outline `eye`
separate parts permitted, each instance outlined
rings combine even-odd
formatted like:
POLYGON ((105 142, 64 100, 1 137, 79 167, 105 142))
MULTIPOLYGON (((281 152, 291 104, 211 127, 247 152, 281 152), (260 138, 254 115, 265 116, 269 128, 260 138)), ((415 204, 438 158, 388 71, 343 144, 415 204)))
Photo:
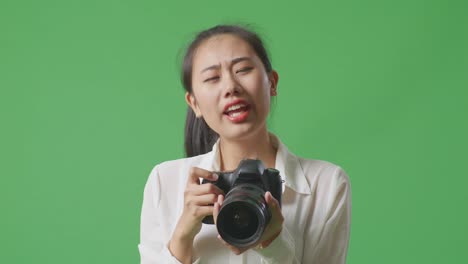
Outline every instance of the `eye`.
POLYGON ((215 81, 219 79, 219 76, 214 76, 209 78, 208 78, 203 81, 205 83, 206 82, 210 82, 215 81))
POLYGON ((236 71, 236 73, 245 73, 250 71, 254 68, 253 67, 247 66, 248 67, 244 67, 236 71))

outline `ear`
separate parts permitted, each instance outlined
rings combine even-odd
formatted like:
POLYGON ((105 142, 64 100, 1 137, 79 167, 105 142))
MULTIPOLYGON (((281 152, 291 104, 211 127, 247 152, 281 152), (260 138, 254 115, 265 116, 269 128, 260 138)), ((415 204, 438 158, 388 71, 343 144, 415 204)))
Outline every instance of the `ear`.
POLYGON ((188 105, 191 107, 195 114, 197 118, 201 117, 202 115, 200 110, 199 109, 195 98, 191 93, 187 92, 185 94, 185 99, 188 105))
POLYGON ((279 77, 278 73, 274 70, 272 70, 272 71, 269 75, 270 85, 271 83, 270 90, 270 96, 276 96, 277 94, 277 84, 278 86, 279 77))

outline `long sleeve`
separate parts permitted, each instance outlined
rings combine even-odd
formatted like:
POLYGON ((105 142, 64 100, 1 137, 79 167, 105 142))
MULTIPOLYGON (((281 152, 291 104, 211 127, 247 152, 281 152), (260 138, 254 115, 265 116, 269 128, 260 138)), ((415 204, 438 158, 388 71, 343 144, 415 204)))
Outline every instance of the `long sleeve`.
POLYGON ((168 227, 162 225, 160 221, 161 217, 160 212, 158 209, 161 195, 161 188, 158 173, 158 167, 156 166, 152 171, 148 180, 145 186, 141 216, 140 237, 140 243, 138 247, 139 249, 141 260, 141 264, 158 264, 162 263, 167 264, 181 264, 176 258, 172 256, 168 248, 168 244, 169 240, 162 235, 168 227))
MULTIPOLYGON (((266 248, 249 250, 240 255, 236 255, 221 244, 217 238, 218 233, 214 225, 204 225, 194 241, 194 254, 200 258, 192 263, 219 263, 242 264, 253 263, 274 264, 278 263, 285 264, 345 264, 350 234, 351 210, 351 192, 349 179, 345 172, 337 165, 324 161, 300 158, 290 153, 283 144, 279 144, 275 168, 279 170, 284 180, 282 206, 282 210, 285 220, 281 234, 266 248)), ((186 184, 189 167, 198 167, 208 170, 219 167, 216 162, 220 158, 215 150, 206 154, 194 157, 164 162, 158 165, 153 169, 145 186, 141 216, 141 229, 139 248, 142 264, 181 264, 167 248, 174 229, 183 209, 183 194, 186 184)))
POLYGON ((297 258, 295 251, 295 244, 293 238, 287 229, 285 224, 281 233, 267 248, 258 250, 258 249, 254 250, 261 256, 262 264, 269 264, 300 263, 297 258))
POLYGON ((304 251, 302 263, 327 264, 341 264, 346 263, 346 257, 348 248, 350 233, 351 211, 351 193, 349 179, 347 175, 341 168, 337 168, 334 174, 321 190, 322 194, 316 194, 325 198, 321 204, 325 207, 323 216, 320 220, 321 229, 313 229, 316 231, 320 230, 320 235, 316 236, 308 235, 304 242, 304 251), (327 192, 326 196, 323 192, 327 192))

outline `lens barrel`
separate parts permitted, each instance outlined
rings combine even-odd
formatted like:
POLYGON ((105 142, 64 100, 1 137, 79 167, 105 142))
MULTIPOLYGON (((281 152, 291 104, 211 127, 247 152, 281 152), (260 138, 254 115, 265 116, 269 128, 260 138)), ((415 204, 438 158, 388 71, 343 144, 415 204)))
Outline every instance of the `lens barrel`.
POLYGON ((234 246, 241 248, 249 247, 257 242, 261 237, 271 217, 264 196, 264 190, 255 184, 243 183, 232 188, 226 196, 217 218, 217 226, 218 232, 224 241, 234 246))

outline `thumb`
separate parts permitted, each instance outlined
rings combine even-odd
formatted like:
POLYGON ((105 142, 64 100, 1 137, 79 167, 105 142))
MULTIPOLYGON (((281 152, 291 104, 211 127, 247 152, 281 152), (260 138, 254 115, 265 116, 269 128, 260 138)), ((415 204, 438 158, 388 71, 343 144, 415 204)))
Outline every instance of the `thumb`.
POLYGON ((195 167, 191 167, 189 171, 189 175, 188 184, 199 184, 200 182, 200 178, 202 178, 211 181, 215 181, 218 179, 218 175, 217 174, 207 170, 205 170, 201 168, 195 167))
POLYGON ((275 199, 271 193, 271 191, 270 193, 269 191, 265 193, 265 199, 267 203, 267 205, 272 207, 272 209, 276 209, 279 208, 279 204, 277 200, 275 199))

